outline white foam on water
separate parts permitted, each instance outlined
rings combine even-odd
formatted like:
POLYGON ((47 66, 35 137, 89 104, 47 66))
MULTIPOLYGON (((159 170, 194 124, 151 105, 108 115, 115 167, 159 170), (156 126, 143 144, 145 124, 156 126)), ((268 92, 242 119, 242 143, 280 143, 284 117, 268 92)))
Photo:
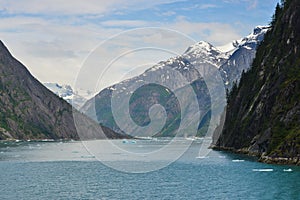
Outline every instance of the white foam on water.
POLYGON ((274 170, 272 169, 252 169, 252 171, 259 172, 271 172, 274 170))
POLYGON ((233 160, 231 161, 233 162, 244 162, 246 160, 235 159, 233 160))
POLYGON ((200 159, 210 158, 208 157, 210 156, 198 156, 195 158, 200 159))

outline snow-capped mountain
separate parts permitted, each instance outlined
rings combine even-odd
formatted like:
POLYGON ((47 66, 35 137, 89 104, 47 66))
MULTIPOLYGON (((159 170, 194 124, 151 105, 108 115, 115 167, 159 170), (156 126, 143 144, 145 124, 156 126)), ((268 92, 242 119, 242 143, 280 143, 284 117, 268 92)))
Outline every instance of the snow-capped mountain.
MULTIPOLYGON (((183 92, 191 84, 197 96, 201 118, 207 121, 200 123, 199 130, 207 125, 206 123, 210 120, 210 113, 209 109, 211 106, 210 96, 209 92, 218 93, 220 88, 217 85, 213 90, 208 92, 207 86, 202 76, 208 77, 213 83, 217 73, 220 75, 226 89, 231 89, 233 82, 239 81, 242 73, 250 68, 255 55, 257 45, 261 42, 269 27, 257 26, 250 35, 227 45, 220 47, 215 47, 211 44, 207 42, 201 41, 191 46, 181 55, 158 63, 140 75, 126 80, 102 90, 92 99, 85 103, 81 110, 83 112, 100 123, 118 132, 122 132, 119 128, 114 119, 111 107, 111 101, 112 95, 118 96, 119 100, 115 109, 122 109, 126 105, 125 99, 133 94, 136 97, 130 103, 129 107, 133 110, 130 114, 138 124, 145 125, 151 122, 148 113, 150 106, 156 104, 161 104, 160 100, 169 95, 170 99, 163 103, 167 108, 167 122, 165 127, 156 135, 173 136, 175 124, 181 119, 179 113, 181 108, 170 102, 175 102, 171 93, 164 93, 165 90, 161 90, 153 87, 144 87, 148 91, 137 90, 142 94, 135 94, 137 89, 148 83, 156 83, 160 85, 168 85, 172 92, 176 91, 185 95, 186 100, 192 96, 183 92), (182 76, 177 76, 179 72, 182 76), (149 97, 148 98, 146 92, 148 92, 149 97), (138 95, 140 99, 136 98, 138 95)), ((193 110, 185 113, 185 117, 194 118, 196 109, 190 109, 193 110)), ((220 106, 220 114, 224 107, 220 106)), ((133 131, 129 124, 128 130, 133 131)))
POLYGON ((246 48, 255 48, 255 46, 250 47, 252 46, 250 44, 252 43, 257 44, 257 42, 261 42, 263 39, 266 32, 268 31, 269 27, 267 26, 256 26, 253 31, 252 33, 245 37, 238 40, 235 40, 230 43, 227 44, 222 46, 217 46, 216 48, 222 52, 232 52, 236 50, 240 47, 243 46, 246 48))
MULTIPOLYGON (((257 46, 263 39, 266 32, 268 31, 269 27, 263 26, 257 26, 251 34, 246 37, 236 41, 234 41, 227 46, 227 54, 231 54, 227 61, 220 66, 220 72, 226 86, 226 88, 230 89, 234 82, 238 83, 240 79, 241 75, 243 71, 247 71, 250 67, 255 56, 257 46)), ((219 48, 224 50, 224 46, 219 48)))
POLYGON ((62 98, 63 98, 68 101, 73 99, 74 93, 70 85, 60 85, 56 83, 44 83, 44 84, 47 88, 53 92, 58 96, 62 98))
POLYGON ((202 41, 199 42, 189 47, 182 56, 189 60, 191 64, 196 65, 202 63, 209 63, 217 67, 218 67, 228 59, 230 55, 228 52, 223 52, 218 49, 208 42, 202 41))
POLYGON ((80 96, 77 91, 73 91, 72 87, 69 85, 61 85, 57 83, 44 83, 44 87, 45 86, 54 93, 58 96, 62 98, 72 105, 77 109, 79 109, 86 101, 89 94, 90 96, 90 92, 86 92, 86 97, 81 91, 80 96))

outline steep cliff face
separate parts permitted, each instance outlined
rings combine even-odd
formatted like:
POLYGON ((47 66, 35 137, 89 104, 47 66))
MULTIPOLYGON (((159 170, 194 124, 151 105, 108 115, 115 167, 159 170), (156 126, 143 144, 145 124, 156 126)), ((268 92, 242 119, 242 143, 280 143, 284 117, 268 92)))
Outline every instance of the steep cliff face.
MULTIPOLYGON (((0 40, 0 139, 14 138, 15 139, 33 139, 48 138, 57 139, 64 138, 71 139, 69 138, 78 139, 79 137, 74 124, 73 115, 74 113, 76 117, 76 120, 86 125, 79 126, 80 130, 83 130, 89 126, 93 127, 94 133, 92 131, 88 131, 86 136, 103 138, 104 136, 100 129, 98 132, 96 124, 83 115, 75 111, 73 112, 71 106, 62 99, 58 97, 50 91, 34 78, 24 66, 12 56, 2 42, 0 40)), ((118 135, 110 130, 105 128, 105 130, 110 137, 115 137, 118 135)))
POLYGON ((256 57, 253 62, 253 66, 247 73, 243 74, 239 85, 234 87, 228 99, 228 103, 224 129, 216 145, 217 147, 225 149, 240 150, 253 154, 261 155, 261 160, 268 162, 291 163, 296 163, 300 164, 300 66, 300 1, 296 0, 287 0, 282 5, 278 5, 272 22, 271 23, 272 27, 270 31, 266 33, 264 40, 257 50, 256 57))

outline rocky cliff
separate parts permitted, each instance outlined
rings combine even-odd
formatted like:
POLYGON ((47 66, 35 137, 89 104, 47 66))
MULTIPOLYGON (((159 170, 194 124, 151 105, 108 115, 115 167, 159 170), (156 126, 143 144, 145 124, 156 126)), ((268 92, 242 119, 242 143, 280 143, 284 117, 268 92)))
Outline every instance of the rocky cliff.
POLYGON ((266 33, 264 40, 257 50, 256 57, 250 70, 242 75, 239 85, 233 87, 228 99, 227 111, 224 128, 220 138, 216 144, 216 148, 243 152, 258 155, 262 161, 270 162, 296 164, 300 164, 300 1, 296 0, 287 0, 281 5, 278 4, 271 24, 271 30, 266 33))
MULTIPOLYGON (((0 139, 43 139, 48 138, 55 139, 59 139, 63 138, 68 139, 79 139, 78 130, 81 132, 87 134, 81 134, 81 138, 89 139, 92 138, 104 138, 105 136, 102 130, 98 125, 88 118, 76 111, 72 111, 72 107, 66 102, 51 92, 32 76, 26 68, 10 54, 8 50, 0 40, 0 139), (74 122, 73 113, 77 122, 77 131, 74 122)), ((103 128, 109 137, 117 137, 119 136, 109 129, 103 128)))

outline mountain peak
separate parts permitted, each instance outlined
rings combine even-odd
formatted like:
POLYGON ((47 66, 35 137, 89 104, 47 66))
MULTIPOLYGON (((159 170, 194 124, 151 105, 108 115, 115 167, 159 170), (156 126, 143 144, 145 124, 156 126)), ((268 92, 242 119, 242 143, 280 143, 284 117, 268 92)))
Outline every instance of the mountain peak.
POLYGON ((205 41, 199 41, 198 43, 194 44, 189 47, 188 48, 185 52, 185 54, 188 54, 192 52, 198 53, 203 52, 218 51, 213 45, 205 41))
POLYGON ((256 26, 251 34, 250 34, 244 38, 243 37, 242 42, 244 41, 246 42, 252 40, 259 41, 259 42, 263 40, 263 37, 265 34, 270 28, 269 26, 256 26))
MULTIPOLYGON (((82 94, 77 91, 74 91, 70 85, 54 83, 50 83, 48 82, 43 84, 51 91, 68 102, 68 103, 72 105, 76 108, 78 109, 84 104, 87 99, 87 97, 82 95, 82 94)), ((89 92, 87 91, 83 91, 87 94, 89 92)))
POLYGON ((8 49, 2 41, 1 39, 0 41, 0 58, 4 57, 11 56, 11 55, 8 49))
POLYGON ((266 31, 269 30, 270 26, 267 26, 259 25, 255 27, 253 31, 253 34, 256 35, 261 34, 261 33, 266 31))
POLYGON ((256 26, 253 30, 248 36, 244 37, 239 40, 235 40, 230 43, 226 44, 222 46, 218 46, 217 49, 224 53, 227 53, 234 52, 237 48, 242 46, 246 48, 251 49, 256 48, 256 44, 262 41, 266 32, 271 28, 268 26, 264 26, 258 25, 260 26, 256 26))
POLYGON ((5 48, 4 42, 3 44, 2 40, 0 40, 0 46, 3 47, 4 46, 5 48))

